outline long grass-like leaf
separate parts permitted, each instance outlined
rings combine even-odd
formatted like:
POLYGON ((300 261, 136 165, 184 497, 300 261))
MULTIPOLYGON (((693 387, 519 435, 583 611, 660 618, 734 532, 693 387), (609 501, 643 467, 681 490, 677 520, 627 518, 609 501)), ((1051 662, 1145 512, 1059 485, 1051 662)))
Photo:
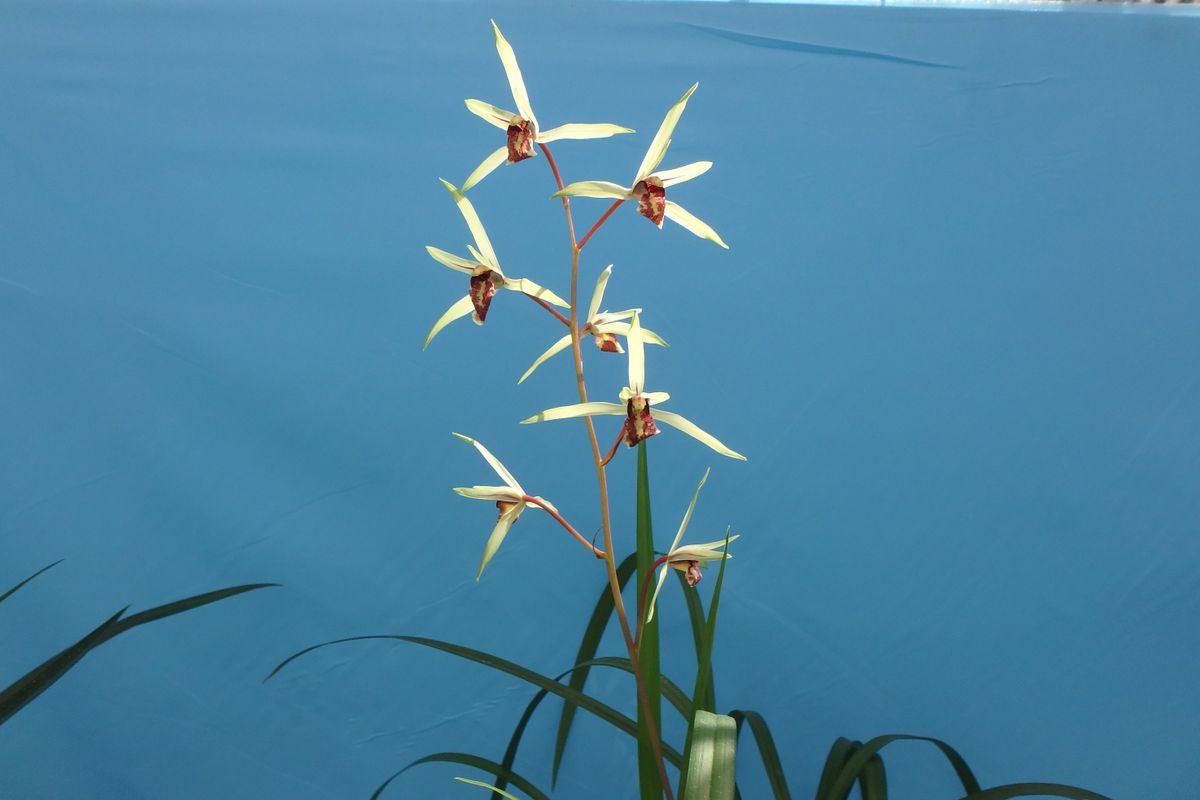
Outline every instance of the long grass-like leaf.
MULTIPOLYGON (((585 631, 575 658, 575 665, 585 664, 595 657, 605 630, 614 610, 614 602, 610 586, 606 582, 597 601, 585 631)), ((560 715, 552 764, 552 787, 556 785, 557 776, 565 753, 565 749, 577 707, 570 703, 564 703, 560 715)), ((637 556, 635 551, 625 558, 617 568, 618 585, 623 589, 636 568, 637 556)), ((568 685, 572 689, 582 692, 590 669, 582 666, 573 672, 568 685)))
POLYGON ((758 713, 752 710, 733 710, 728 713, 736 722, 739 735, 743 723, 748 724, 754 736, 763 766, 771 787, 774 800, 792 800, 776 745, 765 719, 758 713))
POLYGON ((861 795, 861 800, 887 800, 887 788, 886 773, 882 759, 879 755, 875 754, 867 762, 859 774, 859 780, 861 795))
POLYGON ((395 773, 382 783, 371 796, 371 800, 377 800, 392 782, 411 768, 425 763, 455 763, 470 766, 504 779, 528 795, 533 800, 550 800, 548 796, 522 776, 489 759, 467 753, 453 752, 442 752, 419 758, 395 773))
MULTIPOLYGON (((525 730, 531 717, 548 693, 547 689, 541 689, 530 701, 513 731, 501 763, 505 768, 511 768, 515 762, 516 755, 525 730)), ((665 676, 662 676, 663 696, 676 707, 685 720, 690 720, 692 715, 691 702, 679 686, 665 676)), ((602 657, 581 663, 555 677, 556 682, 569 674, 575 674, 582 670, 597 666, 604 666, 621 669, 632 674, 631 662, 626 658, 602 657)), ((497 795, 491 800, 501 800, 497 795)), ((499 787, 505 787, 502 779, 499 787)))
MULTIPOLYGON (((404 641, 443 651, 517 677, 560 697, 595 715, 625 733, 636 738, 637 726, 633 720, 610 706, 590 696, 566 686, 551 678, 494 655, 462 646, 423 637, 399 635, 366 635, 336 640, 308 647, 292 655, 279 664, 264 680, 268 680, 293 661, 308 653, 325 647, 354 641, 385 640, 404 641)), ((682 762, 682 754, 663 743, 663 754, 668 761, 678 768, 682 762)))
POLYGON ((883 748, 896 741, 922 741, 930 743, 939 748, 953 767, 965 792, 969 795, 980 791, 980 786, 965 760, 948 744, 940 740, 929 737, 893 734, 876 737, 855 748, 855 752, 847 758, 836 780, 830 785, 826 794, 819 796, 819 800, 846 800, 854 783, 871 758, 883 748))
POLYGON ((483 788, 491 789, 496 796, 504 798, 507 800, 520 800, 520 799, 504 790, 490 784, 480 781, 456 776, 454 780, 467 784, 483 788))
POLYGON ((11 717, 61 678, 90 651, 113 638, 135 627, 194 609, 238 594, 272 586, 277 584, 253 584, 228 588, 195 596, 156 607, 127 617, 123 616, 126 609, 122 609, 77 642, 44 662, 0 692, 0 726, 11 717))
MULTIPOLYGON (((693 587, 689 586, 683 573, 672 569, 685 599, 694 642, 698 671, 703 655, 705 624, 705 616, 701 599, 693 587)), ((714 679, 711 664, 707 680, 702 692, 693 699, 697 707, 715 713, 716 707, 714 679)))
POLYGON ((737 732, 737 724, 732 717, 697 710, 693 719, 687 766, 687 784, 680 792, 682 800, 733 800, 735 789, 734 775, 737 732))
MULTIPOLYGON (((699 661, 697 674, 693 694, 693 704, 702 693, 711 674, 711 658, 715 634, 719 604, 725 570, 728 559, 722 557, 720 564, 704 632, 703 654, 699 661)), ((692 745, 696 716, 694 716, 686 735, 684 754, 684 763, 690 765, 690 749, 692 745)), ((680 773, 679 796, 686 797, 688 768, 683 768, 680 773)), ((725 545, 727 549, 731 531, 727 528, 725 545)), ((698 707, 697 716, 701 713, 698 707)), ((736 738, 736 722, 734 728, 736 738)))
POLYGON ((2 594, 0 594, 0 602, 2 602, 10 597, 27 584, 51 568, 62 562, 62 559, 59 560, 45 566, 35 572, 2 594))
POLYGON ((861 742, 853 741, 840 736, 832 745, 823 766, 817 789, 816 800, 828 800, 831 796, 830 792, 842 771, 846 763, 861 744, 861 742))
POLYGON ((1019 797, 1050 796, 1066 798, 1073 800, 1112 800, 1104 795, 1077 787, 1053 783, 1019 783, 994 787, 967 795, 963 800, 1008 800, 1019 797))
MULTIPOLYGON (((637 588, 648 586, 655 562, 646 441, 638 444, 637 462, 636 495, 637 588)), ((638 662, 654 731, 661 731, 661 691, 658 616, 648 622, 638 621, 642 628, 637 650, 638 662)), ((638 738, 638 764, 640 795, 643 800, 661 800, 663 793, 662 782, 658 772, 657 760, 651 745, 651 725, 647 718, 647 709, 638 701, 637 708, 638 738)), ((635 607, 641 608, 640 603, 635 603, 635 607)))

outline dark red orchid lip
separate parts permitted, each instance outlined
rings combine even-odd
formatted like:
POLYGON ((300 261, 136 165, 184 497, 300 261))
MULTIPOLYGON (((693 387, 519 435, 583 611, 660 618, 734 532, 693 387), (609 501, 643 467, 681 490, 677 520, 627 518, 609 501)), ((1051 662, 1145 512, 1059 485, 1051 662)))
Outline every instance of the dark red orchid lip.
POLYGON ((649 178, 639 182, 633 187, 633 195, 638 201, 638 212, 658 226, 662 226, 665 213, 665 189, 656 178, 649 178))
POLYGON ((659 432, 650 410, 650 403, 639 394, 627 400, 627 417, 624 430, 626 445, 632 447, 659 432))
POLYGON ((523 120, 518 123, 510 124, 507 129, 508 163, 516 163, 534 155, 533 147, 535 135, 531 123, 523 120))
POLYGON ((493 272, 489 270, 484 270, 477 275, 471 275, 469 295, 475 310, 475 320, 480 323, 484 323, 491 302, 497 290, 496 284, 492 279, 493 272))
POLYGON ((596 345, 602 352, 617 353, 622 353, 623 350, 615 334, 607 333, 594 334, 594 340, 596 345))

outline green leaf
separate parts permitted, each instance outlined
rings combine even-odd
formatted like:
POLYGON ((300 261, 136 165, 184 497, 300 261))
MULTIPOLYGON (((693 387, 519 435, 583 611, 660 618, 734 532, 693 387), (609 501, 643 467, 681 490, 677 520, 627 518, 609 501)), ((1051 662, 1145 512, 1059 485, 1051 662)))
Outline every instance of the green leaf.
MULTIPOLYGON (((542 689, 531 699, 514 730, 501 763, 504 767, 509 768, 513 766, 519 745, 529 721, 539 705, 548 694, 547 690, 542 689)), ((690 720, 693 712, 691 702, 679 686, 665 676, 662 676, 663 695, 679 712, 685 720, 690 720)), ((632 674, 631 663, 628 658, 604 657, 583 662, 555 677, 555 681, 561 681, 564 676, 589 669, 593 666, 604 666, 621 669, 632 674)), ((505 784, 500 780, 501 789, 505 784)), ((497 796, 492 800, 500 800, 497 796)))
MULTIPOLYGON (((703 691, 712 674, 711 659, 724 574, 728 559, 722 557, 720 564, 704 632, 703 652, 699 662, 693 694, 693 703, 698 706, 696 698, 703 696, 703 691)), ((707 713, 698 708, 688 729, 685 742, 684 760, 690 767, 691 761, 691 751, 697 719, 701 713, 707 713)), ((680 797, 685 797, 688 780, 688 769, 684 767, 681 771, 679 790, 680 797)), ((730 529, 727 528, 725 543, 727 549, 730 536, 730 529)), ((736 723, 734 723, 734 734, 736 738, 736 723)))
POLYGON ((833 744, 824 764, 820 778, 816 795, 816 800, 828 800, 830 796, 830 791, 846 763, 856 750, 861 746, 861 742, 853 741, 840 736, 833 744))
MULTIPOLYGON (((614 611, 614 602, 610 587, 606 580, 588 623, 575 658, 576 667, 594 658, 607 625, 614 611)), ((577 707, 570 703, 564 703, 559 720, 552 766, 552 788, 555 784, 577 707)), ((625 558, 617 568, 618 585, 623 589, 636 567, 637 553, 633 552, 625 558)), ((590 670, 586 666, 573 671, 569 684, 570 688, 582 692, 590 670)))
POLYGON ((734 796, 734 776, 737 733, 737 723, 732 717, 696 710, 691 728, 689 753, 687 764, 687 785, 680 792, 682 800, 731 800, 734 796))
POLYGON ((46 661, 0 692, 0 725, 60 679, 90 651, 107 641, 137 626, 178 614, 239 594, 277 584, 253 584, 228 588, 195 596, 160 606, 123 618, 126 609, 122 609, 77 642, 46 661))
MULTIPOLYGON (((672 569, 676 577, 686 602, 695 647, 698 671, 703 655, 705 627, 705 618, 702 602, 697 591, 693 587, 689 586, 683 573, 672 569)), ((710 666, 706 685, 703 689, 703 698, 699 694, 693 700, 699 708, 715 713, 715 690, 713 673, 710 666)))
MULTIPOLYGON (((637 466, 636 501, 637 585, 642 593, 647 589, 653 576, 654 550, 646 444, 643 440, 638 446, 637 466)), ((661 731, 661 690, 658 616, 648 623, 639 620, 642 630, 638 645, 638 661, 655 731, 661 731)), ((661 800, 663 792, 656 759, 651 744, 651 727, 646 717, 646 710, 639 701, 637 707, 638 737, 638 763, 640 794, 642 800, 661 800)), ((642 609, 639 595, 638 610, 642 609)))
POLYGON ((454 780, 467 784, 484 788, 491 789, 493 793, 508 800, 520 800, 519 798, 495 786, 484 782, 456 776, 454 780))
POLYGON ((965 760, 948 744, 940 740, 928 737, 895 734, 876 737, 858 747, 846 760, 836 780, 829 786, 827 794, 817 796, 822 800, 846 800, 854 783, 871 758, 884 747, 896 741, 922 741, 930 743, 939 748, 953 767, 967 795, 980 791, 980 786, 965 760))
POLYGON ((1050 796, 1066 798, 1073 800, 1112 800, 1106 796, 1084 789, 1067 785, 1051 783, 1017 783, 990 788, 986 790, 978 791, 969 794, 962 800, 1007 800, 1018 797, 1043 796, 1050 796))
MULTIPOLYGON (((598 700, 562 684, 553 679, 491 654, 454 644, 423 637, 399 635, 368 635, 340 639, 312 646, 300 651, 281 662, 263 681, 268 680, 294 660, 312 651, 333 645, 356 641, 379 640, 391 640, 404 641, 443 651, 517 677, 560 697, 593 714, 634 738, 637 736, 637 725, 632 719, 598 700)), ((664 758, 677 767, 683 762, 681 754, 663 743, 664 758)))
POLYGON ((470 766, 504 779, 528 795, 533 800, 549 800, 548 796, 519 774, 503 767, 492 760, 470 754, 457 752, 442 752, 419 758, 395 773, 382 783, 371 796, 371 800, 377 800, 394 780, 413 767, 428 763, 456 763, 470 766))
POLYGON ((861 800, 887 800, 887 791, 886 774, 883 761, 879 755, 875 754, 867 762, 861 771, 859 777, 861 800))
POLYGON ((62 562, 62 558, 38 570, 2 594, 0 594, 0 602, 2 602, 10 597, 27 584, 43 573, 62 562))
POLYGON ((743 723, 748 724, 754 736, 765 772, 770 783, 775 800, 790 800, 790 794, 777 749, 773 737, 765 720, 759 713, 751 710, 733 710, 728 714, 736 721, 739 735, 743 723))

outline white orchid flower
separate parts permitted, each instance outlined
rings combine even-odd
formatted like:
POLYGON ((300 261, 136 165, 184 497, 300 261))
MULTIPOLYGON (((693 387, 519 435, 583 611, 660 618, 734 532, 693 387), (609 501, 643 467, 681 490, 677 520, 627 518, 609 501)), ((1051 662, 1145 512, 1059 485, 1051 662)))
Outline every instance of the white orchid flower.
MULTIPOLYGON (((662 566, 659 572, 659 582, 654 589, 646 614, 646 621, 654 620, 654 608, 659 599, 662 584, 667 578, 667 567, 683 572, 690 588, 701 582, 701 567, 707 567, 709 562, 733 558, 731 554, 725 553, 726 540, 704 543, 704 545, 679 545, 691 519, 691 512, 696 510, 696 501, 700 496, 700 490, 708 479, 709 470, 706 469, 691 497, 691 502, 683 516, 683 522, 679 522, 679 530, 666 555, 660 559, 662 566)), ((735 534, 726 541, 735 541, 740 534, 735 534)))
POLYGON ((620 391, 621 404, 602 402, 590 402, 550 408, 522 421, 523 424, 585 416, 608 415, 626 415, 622 434, 629 448, 658 433, 656 420, 669 425, 689 435, 725 456, 746 461, 746 457, 734 451, 690 421, 676 414, 659 410, 651 414, 651 405, 661 404, 670 398, 666 392, 645 392, 643 336, 638 313, 634 312, 627 336, 629 385, 620 391))
MULTIPOLYGON (((612 265, 609 265, 599 276, 590 304, 586 321, 581 330, 581 335, 592 335, 596 346, 603 352, 625 353, 616 336, 627 336, 631 325, 628 321, 635 313, 640 313, 641 309, 630 309, 616 312, 600 311, 607 282, 611 275, 612 265)), ((517 382, 522 383, 544 362, 571 345, 572 338, 570 334, 566 334, 547 349, 525 372, 517 382)), ((650 329, 642 329, 643 340, 650 343, 666 347, 665 341, 650 329)))
POLYGON ((631 186, 627 187, 605 181, 585 181, 572 183, 553 195, 553 197, 574 196, 615 199, 621 201, 635 198, 638 202, 638 211, 661 229, 665 218, 671 219, 697 236, 714 242, 728 250, 728 246, 711 227, 674 202, 666 199, 665 189, 702 175, 712 167, 712 161, 702 161, 669 170, 657 171, 671 141, 671 135, 692 93, 698 88, 698 83, 692 85, 675 105, 670 108, 644 157, 631 186))
MULTIPOLYGON (((484 569, 499 548, 510 529, 530 502, 530 497, 506 468, 483 444, 465 435, 454 432, 454 436, 473 445, 504 482, 505 486, 487 486, 455 487, 453 491, 464 497, 495 502, 499 512, 497 521, 487 541, 475 580, 479 580, 484 569)), ((540 496, 531 498, 553 510, 554 506, 540 496)))
POLYGON ((503 163, 516 163, 536 155, 533 145, 537 143, 547 143, 561 139, 590 139, 607 138, 617 134, 632 133, 632 129, 613 124, 567 124, 544 131, 540 130, 531 106, 520 69, 511 46, 501 33, 497 25, 492 21, 497 49, 508 80, 517 112, 509 111, 476 99, 468 99, 464 102, 469 110, 490 124, 507 132, 507 143, 488 156, 465 180, 462 191, 466 192, 503 163))
POLYGON ((702 578, 701 567, 706 568, 709 561, 731 558, 731 554, 724 552, 724 545, 737 539, 740 535, 734 535, 722 540, 707 543, 681 546, 679 544, 683 537, 691 518, 701 489, 705 483, 710 471, 706 469, 693 495, 674 540, 666 556, 661 559, 662 564, 654 593, 648 605, 646 620, 647 624, 653 619, 657 599, 670 567, 683 572, 690 587, 696 586, 702 578))
POLYGON ((475 243, 474 247, 467 245, 474 260, 460 257, 431 246, 425 248, 432 258, 451 269, 469 275, 470 281, 468 294, 456 302, 434 323, 425 340, 423 348, 427 347, 434 337, 451 322, 471 313, 476 324, 483 324, 493 297, 499 287, 519 292, 563 308, 570 308, 569 304, 549 290, 526 278, 509 278, 504 275, 486 232, 470 201, 455 187, 445 180, 441 180, 454 199, 470 230, 475 243))

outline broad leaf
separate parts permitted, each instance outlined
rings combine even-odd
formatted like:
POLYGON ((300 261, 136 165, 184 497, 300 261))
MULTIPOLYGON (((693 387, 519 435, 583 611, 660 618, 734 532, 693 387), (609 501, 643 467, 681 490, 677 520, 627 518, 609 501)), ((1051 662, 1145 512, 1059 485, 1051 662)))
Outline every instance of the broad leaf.
POLYGON ((681 800, 733 800, 735 788, 734 777, 737 725, 732 717, 696 710, 691 728, 686 787, 681 789, 681 800))
MULTIPOLYGON (((637 461, 636 502, 637 582, 640 592, 645 592, 653 576, 654 549, 646 443, 642 441, 638 446, 637 461)), ((641 634, 638 644, 638 661, 655 731, 662 731, 660 695, 661 691, 658 617, 647 623, 638 619, 641 634)), ((637 707, 638 735, 638 764, 640 795, 643 800, 661 800, 663 789, 651 740, 650 725, 646 717, 646 710, 639 701, 637 707)), ((643 614, 640 596, 636 607, 643 614)), ((631 359, 635 348, 630 344, 631 359)), ((637 353, 641 352, 639 339, 637 353)))

